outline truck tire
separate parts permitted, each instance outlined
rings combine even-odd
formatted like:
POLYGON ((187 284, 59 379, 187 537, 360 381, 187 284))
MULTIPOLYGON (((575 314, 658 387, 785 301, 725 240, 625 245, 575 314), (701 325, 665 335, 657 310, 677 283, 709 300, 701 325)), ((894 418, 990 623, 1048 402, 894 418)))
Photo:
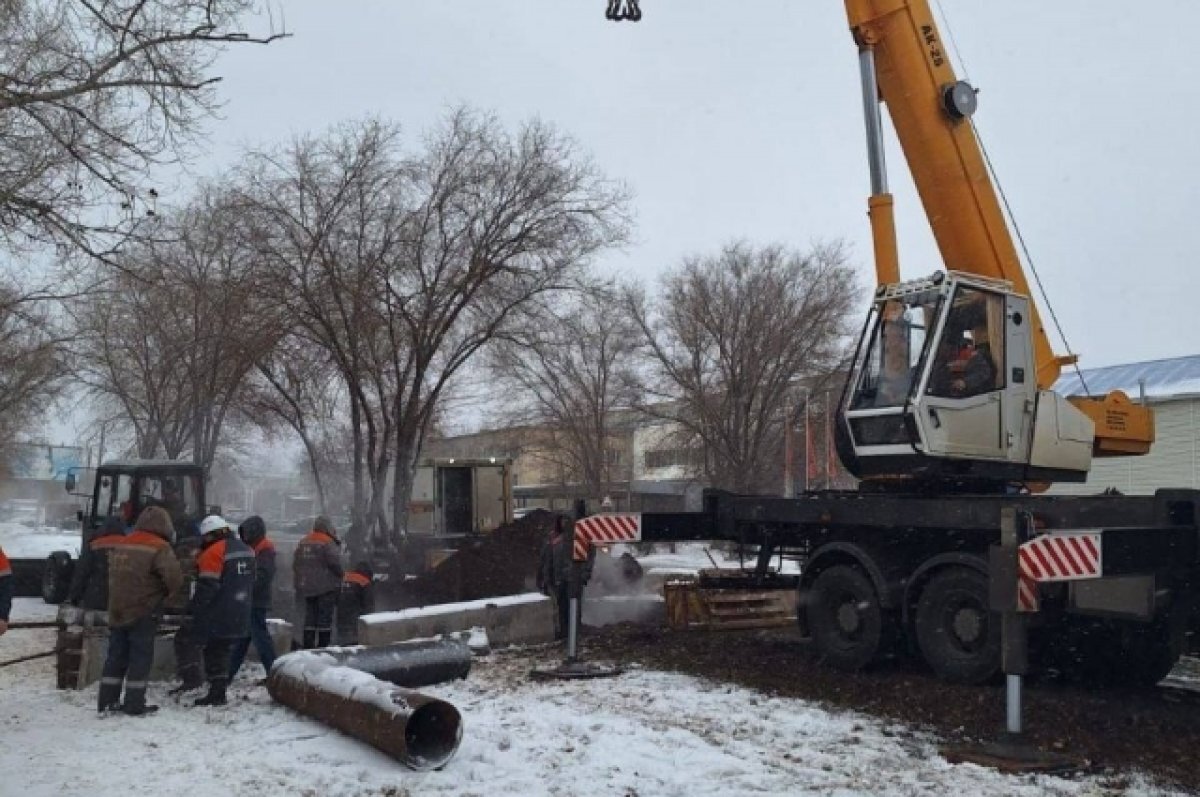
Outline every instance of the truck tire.
POLYGON ((48 556, 43 573, 41 595, 46 604, 61 604, 67 597, 73 572, 74 564, 69 554, 64 551, 56 551, 48 556))
POLYGON ((821 661, 839 670, 854 671, 864 669, 886 649, 890 625, 885 625, 885 617, 871 580, 859 568, 838 564, 820 573, 813 582, 808 595, 806 612, 808 624, 821 661))
POLYGON ((980 684, 993 679, 1000 671, 1000 623, 989 607, 988 582, 984 574, 968 567, 951 567, 936 573, 925 586, 918 600, 915 621, 915 628, 918 645, 925 660, 938 676, 945 680, 965 684, 980 684))

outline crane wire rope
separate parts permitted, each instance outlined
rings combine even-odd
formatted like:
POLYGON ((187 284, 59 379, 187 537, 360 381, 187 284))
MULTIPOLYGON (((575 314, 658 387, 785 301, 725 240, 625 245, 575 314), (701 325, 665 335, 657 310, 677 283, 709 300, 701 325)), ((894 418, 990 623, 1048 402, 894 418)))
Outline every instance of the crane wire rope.
MULTIPOLYGON (((1016 236, 1025 260, 1029 267, 1056 330, 1068 354, 1074 356, 1074 352, 1071 346, 1040 276, 1025 239, 986 146, 981 133, 973 118, 969 118, 970 125, 982 152, 987 170, 998 192, 1006 215, 1016 236)), ((942 25, 948 36, 954 56, 965 79, 969 83, 969 70, 958 46, 953 28, 940 0, 935 0, 942 25)), ((1076 360, 1073 365, 1084 393, 1090 397, 1091 392, 1088 388, 1083 373, 1076 360)))

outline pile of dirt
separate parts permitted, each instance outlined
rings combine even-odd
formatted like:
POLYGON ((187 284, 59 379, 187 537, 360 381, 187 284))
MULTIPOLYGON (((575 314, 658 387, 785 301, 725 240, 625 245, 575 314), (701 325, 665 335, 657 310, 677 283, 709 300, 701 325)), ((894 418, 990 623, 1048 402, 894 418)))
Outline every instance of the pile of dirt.
MULTIPOLYGON (((833 707, 864 712, 928 730, 948 744, 969 744, 994 740, 1004 728, 1004 686, 959 686, 939 681, 914 662, 899 659, 865 673, 839 673, 821 665, 810 645, 793 629, 760 631, 674 632, 660 628, 628 625, 586 630, 585 655, 699 676, 752 688, 769 694, 807 699, 833 707)), ((1200 787, 1200 705, 1162 690, 1101 691, 1049 681, 1036 681, 1026 686, 1024 708, 1028 740, 1040 748, 1085 757, 1096 770, 1109 771, 1118 783, 1122 773, 1139 769, 1165 784, 1196 792, 1200 787)))
POLYGON ((491 532, 469 540, 432 570, 404 585, 399 601, 405 606, 417 606, 465 601, 516 594, 536 590, 536 579, 542 547, 553 529, 556 514, 543 510, 537 510, 491 532))

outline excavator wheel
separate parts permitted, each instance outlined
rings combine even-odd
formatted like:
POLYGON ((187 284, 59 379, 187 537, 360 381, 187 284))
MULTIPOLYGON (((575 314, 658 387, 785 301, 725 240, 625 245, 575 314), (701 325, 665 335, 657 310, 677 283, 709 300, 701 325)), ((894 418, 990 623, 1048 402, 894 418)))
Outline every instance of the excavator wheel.
POLYGON ((1000 618, 989 610, 988 581, 984 574, 968 567, 951 567, 936 573, 921 592, 917 605, 915 621, 916 638, 924 659, 940 678, 957 683, 978 684, 992 680, 1000 671, 1000 618))
POLYGON ((864 572, 852 566, 836 565, 822 572, 816 577, 809 592, 806 612, 808 625, 822 662, 839 670, 856 671, 865 668, 890 647, 891 634, 895 624, 889 621, 881 607, 873 584, 864 572))

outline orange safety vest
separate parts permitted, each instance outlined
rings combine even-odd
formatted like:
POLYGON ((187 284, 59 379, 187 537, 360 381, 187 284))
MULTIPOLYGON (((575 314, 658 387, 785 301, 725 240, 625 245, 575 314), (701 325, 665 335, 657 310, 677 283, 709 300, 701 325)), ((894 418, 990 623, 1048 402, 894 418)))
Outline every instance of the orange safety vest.
POLYGON ((352 571, 344 575, 344 582, 362 587, 368 587, 371 583, 371 579, 364 575, 356 571, 352 571))

